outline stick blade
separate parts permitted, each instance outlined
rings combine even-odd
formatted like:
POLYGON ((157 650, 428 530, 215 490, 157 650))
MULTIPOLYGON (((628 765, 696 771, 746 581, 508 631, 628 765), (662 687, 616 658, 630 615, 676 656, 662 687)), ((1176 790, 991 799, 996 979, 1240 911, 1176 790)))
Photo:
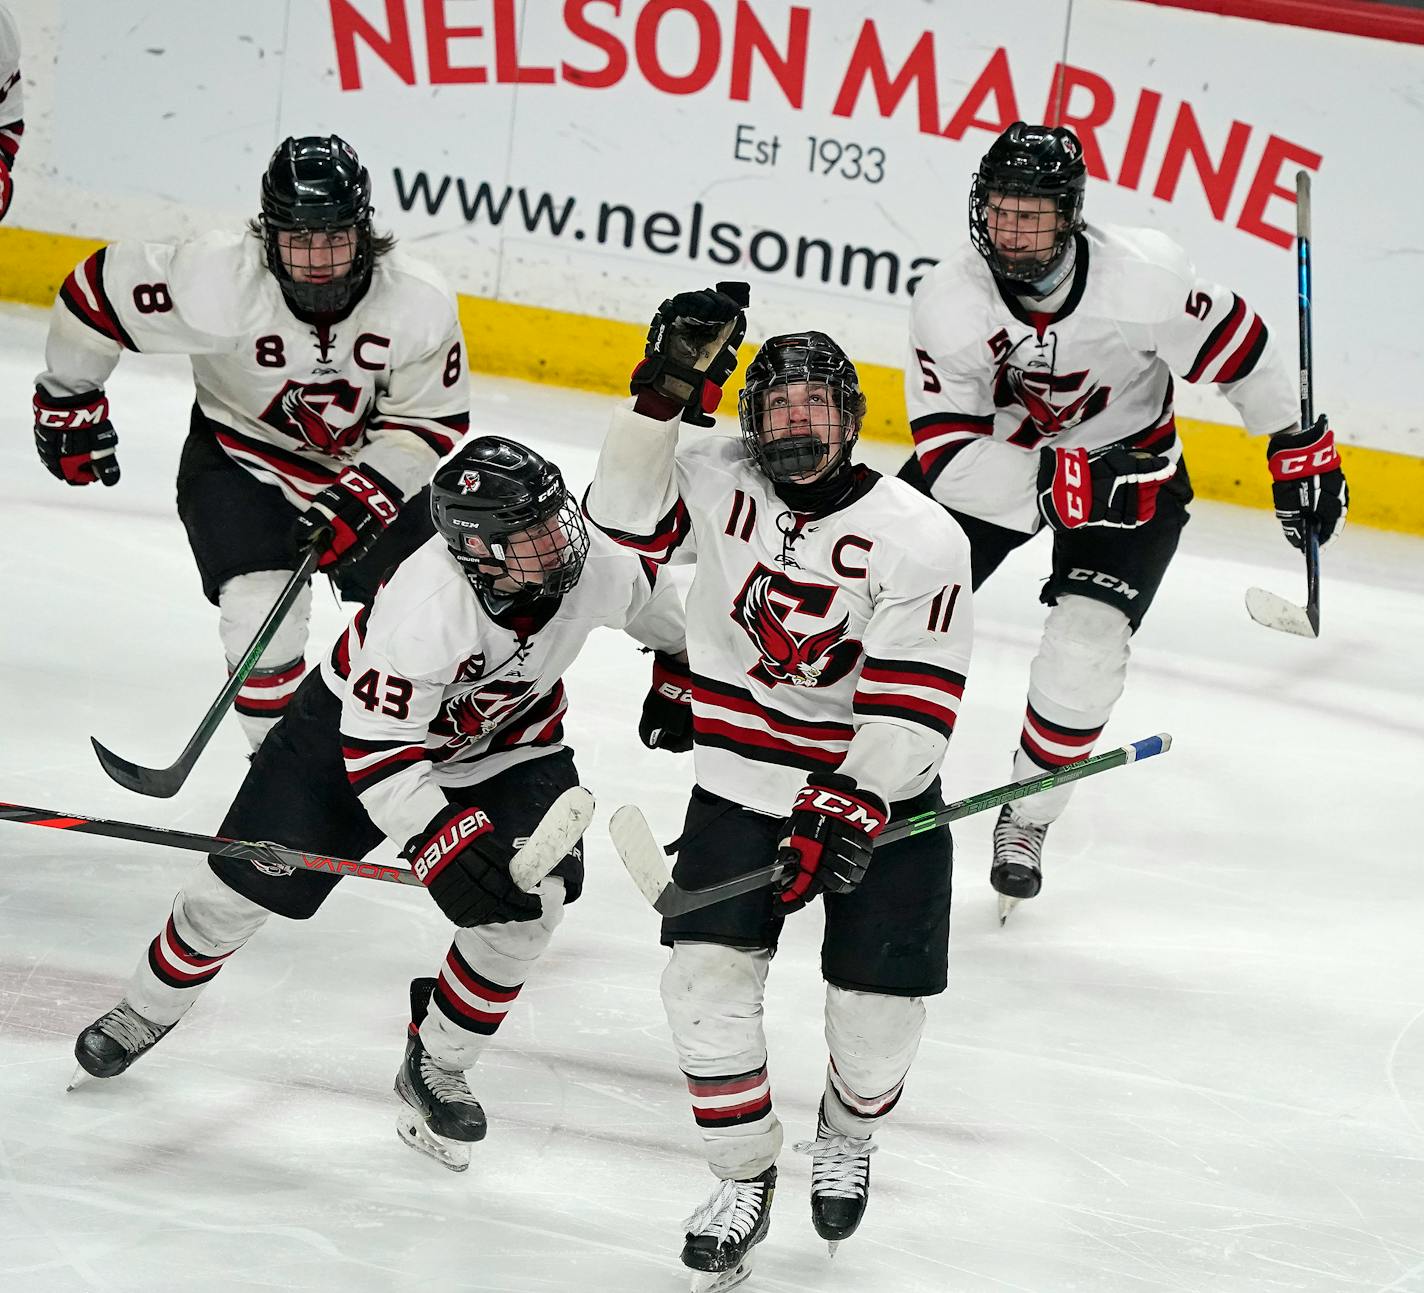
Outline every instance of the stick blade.
POLYGON ((642 812, 634 805, 625 805, 614 812, 609 822, 609 834, 622 863, 645 900, 656 909, 671 884, 671 878, 665 855, 656 840, 642 812))
POLYGON ((1263 626, 1279 631, 1310 638, 1318 638, 1318 612, 1312 617, 1309 608, 1302 608, 1265 589, 1254 587, 1246 589, 1245 604, 1251 618, 1263 626))
POLYGON ((185 782, 190 769, 181 763, 165 769, 154 769, 140 766, 115 754, 91 737, 91 743, 103 770, 117 783, 133 792, 152 797, 170 798, 175 795, 185 782))
POLYGON ((516 885, 525 892, 532 892, 578 843, 591 821, 595 806, 594 796, 586 789, 578 785, 562 793, 554 802, 510 862, 510 875, 516 885))

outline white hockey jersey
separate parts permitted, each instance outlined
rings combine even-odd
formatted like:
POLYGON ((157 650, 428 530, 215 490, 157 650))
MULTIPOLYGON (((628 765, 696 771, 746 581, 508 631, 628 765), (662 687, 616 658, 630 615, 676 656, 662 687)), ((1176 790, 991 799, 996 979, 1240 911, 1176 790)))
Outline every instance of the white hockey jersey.
POLYGON ((537 614, 497 622, 488 614, 440 536, 433 537, 395 570, 369 607, 359 611, 322 665, 323 679, 343 701, 341 729, 347 775, 374 824, 401 846, 448 806, 441 785, 474 785, 511 766, 560 750, 567 702, 562 677, 596 627, 621 628, 648 647, 675 653, 685 648, 683 609, 675 587, 652 566, 593 531, 582 575, 572 591, 537 614))
POLYGON ((122 242, 103 248, 78 265, 64 283, 52 315, 41 385, 54 394, 78 394, 102 387, 124 350, 191 355, 198 407, 214 425, 222 450, 259 480, 277 486, 293 505, 301 508, 352 462, 370 465, 408 497, 427 482, 437 462, 468 429, 468 392, 456 303, 436 270, 396 250, 378 258, 368 290, 347 318, 329 326, 306 323, 292 313, 267 265, 262 240, 250 233, 220 232, 177 244, 122 242))
POLYGON ((909 486, 861 467, 851 500, 827 515, 795 515, 745 456, 741 441, 703 433, 678 446, 678 419, 665 423, 639 415, 628 405, 617 409, 584 507, 592 520, 620 542, 657 562, 697 561, 687 601, 688 655, 692 667, 696 782, 707 790, 759 811, 785 815, 809 772, 841 769, 891 802, 919 793, 937 774, 963 693, 972 637, 968 542, 951 517, 909 486))
POLYGON ((18 30, 11 16, 4 6, 0 6, 0 156, 11 162, 18 148, 23 130, 23 93, 20 66, 20 46, 18 30))
POLYGON ((1269 434, 1295 425, 1300 410, 1291 375, 1263 320, 1235 292, 1199 278, 1181 247, 1155 230, 1090 226, 1077 238, 1071 278, 1049 300, 1053 312, 1033 313, 1022 299, 1001 289, 982 258, 968 245, 928 274, 913 299, 905 394, 916 453, 934 498, 954 509, 1010 529, 1033 533, 1041 523, 1035 500, 1040 448, 1048 444, 1092 449, 1121 442, 1179 460, 1181 452, 1174 425, 1173 377, 1218 384, 1253 434, 1269 434))

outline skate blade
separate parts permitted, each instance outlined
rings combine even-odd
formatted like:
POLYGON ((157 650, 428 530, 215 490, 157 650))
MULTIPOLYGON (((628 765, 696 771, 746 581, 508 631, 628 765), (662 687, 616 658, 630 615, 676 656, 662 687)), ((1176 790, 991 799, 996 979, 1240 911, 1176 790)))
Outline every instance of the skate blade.
POLYGON ((999 895, 998 907, 999 923, 1001 928, 1004 926, 1010 913, 1017 907, 1022 900, 1018 898, 1005 895, 999 895))
POLYGON ((422 1119, 414 1113, 403 1113, 398 1117, 397 1131, 401 1140, 410 1147, 432 1158, 451 1171, 462 1172, 468 1169, 471 1155, 470 1142, 453 1141, 431 1132, 422 1119))
POLYGON ((841 1241, 835 1240, 827 1241, 828 1257, 833 1260, 835 1258, 837 1250, 841 1241))
POLYGON ((66 1092, 71 1092, 84 1085, 97 1081, 98 1079, 81 1066, 77 1066, 74 1073, 66 1087, 66 1092))
POLYGON ((739 1286, 750 1277, 752 1265, 750 1254, 733 1269, 721 1272, 693 1272, 690 1285, 690 1293, 723 1293, 739 1286))

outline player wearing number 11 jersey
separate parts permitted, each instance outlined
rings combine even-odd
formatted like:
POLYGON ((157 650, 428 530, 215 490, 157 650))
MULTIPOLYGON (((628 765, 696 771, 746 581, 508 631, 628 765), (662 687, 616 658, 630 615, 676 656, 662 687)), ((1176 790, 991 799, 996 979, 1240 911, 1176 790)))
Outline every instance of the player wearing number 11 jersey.
POLYGON ((705 887, 779 859, 791 865, 786 883, 663 921, 662 941, 673 950, 661 984, 663 1000, 709 1166, 722 1184, 687 1224, 683 1258, 697 1289, 727 1289, 744 1277, 752 1247, 766 1234, 783 1132, 772 1107, 762 1004, 768 968, 787 916, 824 894, 825 1024, 830 1056, 816 1137, 800 1147, 813 1155, 812 1212, 817 1232, 834 1244, 854 1231, 866 1206, 871 1136, 898 1101, 924 1025, 924 998, 946 987, 951 867, 949 831, 942 829, 871 850, 886 820, 941 806, 939 773, 965 682, 971 640, 968 547, 959 528, 927 499, 851 460, 865 405, 853 364, 829 337, 816 331, 770 338, 750 365, 741 399, 742 438, 679 434, 681 422, 706 419, 735 363, 746 285, 726 284, 717 290, 682 294, 664 303, 653 322, 631 405, 616 410, 585 505, 591 518, 621 543, 657 562, 696 560, 687 606, 696 777, 673 874, 683 887, 705 887))
MULTIPOLYGON (((206 598, 220 608, 220 635, 230 668, 236 664, 309 545, 345 599, 369 604, 383 573, 430 537, 429 511, 424 496, 406 508, 468 425, 468 393, 455 300, 435 270, 393 248, 393 240, 372 231, 369 176, 352 149, 339 137, 288 139, 275 151, 262 181, 261 215, 246 232, 215 233, 178 243, 119 242, 90 255, 66 278, 55 306, 34 401, 36 446, 47 469, 69 485, 117 484, 120 471, 104 385, 124 351, 190 355, 197 394, 178 472, 177 501, 206 598)), ((310 601, 308 588, 302 592, 237 697, 236 708, 254 748, 282 713, 302 678, 310 601)))

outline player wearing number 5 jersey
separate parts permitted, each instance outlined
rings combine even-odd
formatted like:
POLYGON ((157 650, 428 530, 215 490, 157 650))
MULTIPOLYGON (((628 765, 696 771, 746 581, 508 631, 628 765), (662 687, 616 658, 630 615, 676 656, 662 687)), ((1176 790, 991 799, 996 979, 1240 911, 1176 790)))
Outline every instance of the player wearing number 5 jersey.
MULTIPOLYGON (((238 661, 309 544, 344 598, 368 604, 384 572, 431 536, 429 511, 421 491, 438 461, 468 428, 468 393, 456 304, 439 275, 372 230, 369 175, 351 148, 338 137, 287 139, 275 152, 262 180, 261 214, 246 232, 216 233, 179 243, 118 242, 89 256, 67 277, 55 306, 34 401, 36 446, 47 469, 70 485, 117 484, 121 469, 104 386, 124 350, 190 355, 197 395, 178 473, 177 501, 206 598, 220 608, 220 635, 230 668, 238 661)), ((254 748, 283 711, 303 676, 310 589, 303 591, 237 697, 236 708, 254 748)))
MULTIPOLYGON (((971 244, 930 273, 913 299, 906 392, 916 453, 899 473, 948 509, 971 540, 975 588, 1016 548, 1044 527, 1053 530, 1052 570, 1041 597, 1051 608, 1030 674, 1027 707, 1014 768, 1019 779, 1053 770, 1090 754, 1125 683, 1130 640, 1149 608, 1176 548, 1192 494, 1174 423, 1174 379, 1213 384, 1230 400, 1250 432, 1266 435, 1279 519, 1290 542, 1300 547, 1304 525, 1313 523, 1326 543, 1343 524, 1348 494, 1326 419, 1302 430, 1292 376, 1263 319, 1238 294, 1198 276, 1180 247, 1154 230, 1092 227, 1081 218, 1086 174, 1080 142, 1068 129, 1014 124, 989 148, 975 178, 970 202, 971 244)), ((996 828, 991 876, 1005 916, 1015 901, 1038 894, 1045 832, 1066 806, 1071 785, 1004 807, 996 828)))
MULTIPOLYGON (((436 472, 431 488, 436 536, 407 559, 356 616, 318 672, 306 679, 284 717, 258 751, 221 828, 229 838, 270 839, 328 855, 360 858, 386 838, 395 842, 457 931, 438 978, 413 983, 411 1029, 399 1078, 402 1137, 457 1171, 468 1163, 469 1145, 485 1135, 485 1115, 464 1077, 502 1022, 583 881, 582 856, 576 848, 531 895, 513 886, 510 857, 561 793, 578 783, 572 753, 563 743, 566 697, 562 677, 597 627, 624 629, 641 643, 674 658, 684 649, 683 610, 672 583, 601 535, 589 535, 557 469, 526 447, 493 436, 470 440, 436 472)), ((120 1004, 83 1031, 75 1051, 82 1068, 98 1078, 114 1078, 169 1032, 238 949, 275 913, 299 921, 313 916, 340 877, 214 856, 178 893, 169 919, 142 957, 120 1004)))
POLYGON ((768 1224, 783 1133, 773 1108, 761 1005, 769 966, 787 917, 823 894, 826 930, 821 952, 829 1062, 816 1137, 800 1147, 813 1154, 812 1213, 817 1232, 834 1244, 855 1231, 867 1202, 871 1137, 898 1101, 926 1018, 923 999, 946 988, 951 862, 947 828, 870 851, 887 819, 940 806, 939 773, 964 685, 971 640, 968 547, 956 524, 914 491, 851 461, 865 406, 854 367, 833 340, 818 331, 772 337, 749 366, 740 406, 742 437, 679 434, 682 421, 703 421, 735 365, 746 285, 730 284, 663 302, 633 382, 634 402, 616 410, 585 505, 591 518, 621 543, 659 562, 696 560, 687 606, 696 778, 674 868, 679 885, 702 888, 781 858, 793 867, 785 884, 663 921, 662 941, 673 949, 662 982, 663 1001, 717 1191, 689 1222, 682 1256, 697 1289, 722 1289, 740 1281, 768 1224))

